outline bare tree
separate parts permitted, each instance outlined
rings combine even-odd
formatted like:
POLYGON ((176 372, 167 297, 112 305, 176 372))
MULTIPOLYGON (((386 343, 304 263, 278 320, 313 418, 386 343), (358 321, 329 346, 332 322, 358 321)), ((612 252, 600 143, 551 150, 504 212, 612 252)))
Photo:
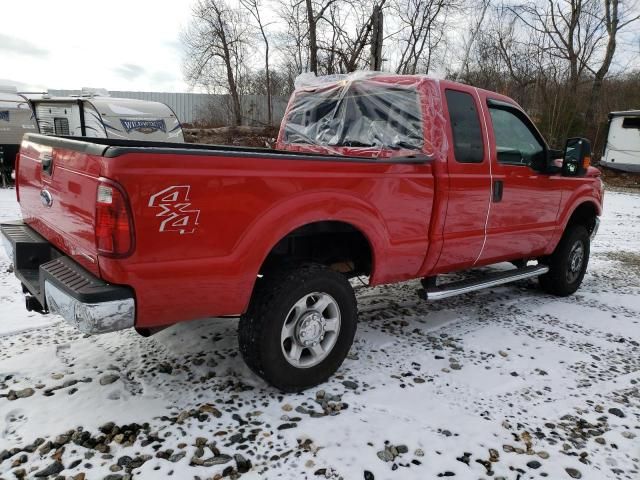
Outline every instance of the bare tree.
POLYGON ((240 2, 245 9, 250 13, 256 22, 259 31, 264 43, 265 51, 264 61, 265 63, 265 73, 267 105, 268 114, 267 116, 269 125, 272 125, 273 121, 272 114, 273 116, 272 97, 269 62, 270 48, 269 39, 265 30, 266 26, 263 21, 260 13, 260 9, 263 3, 259 0, 240 0, 240 2))
POLYGON ((226 93, 234 125, 242 121, 243 94, 267 95, 269 122, 274 121, 275 95, 286 95, 292 90, 296 76, 306 71, 322 74, 342 73, 362 69, 381 69, 383 57, 387 69, 403 74, 429 73, 433 66, 452 56, 460 60, 459 69, 449 74, 452 78, 506 94, 517 100, 533 117, 550 141, 558 146, 569 134, 599 134, 598 123, 605 119, 603 113, 614 105, 624 106, 614 94, 616 88, 625 88, 627 100, 634 98, 633 87, 637 85, 637 74, 619 79, 621 70, 616 52, 624 48, 624 33, 640 21, 636 0, 506 0, 499 6, 497 0, 473 0, 473 7, 460 0, 276 0, 283 29, 271 29, 265 21, 265 0, 239 0, 242 11, 231 8, 222 0, 197 0, 192 23, 182 36, 186 47, 185 74, 190 83, 204 86, 211 92, 226 93), (264 58, 252 66, 248 61, 250 31, 264 43, 264 58), (454 27, 460 13, 473 16, 462 44, 454 41, 461 31, 454 27), (384 32, 380 20, 383 10, 385 14, 384 32))
POLYGON ((310 70, 318 75, 318 42, 317 38, 318 28, 318 23, 324 18, 325 12, 338 0, 322 0, 319 2, 314 2, 314 0, 305 0, 307 18, 308 34, 309 56, 309 64, 310 70))
POLYGON ((308 65, 308 56, 309 52, 308 43, 308 30, 307 23, 306 6, 302 0, 279 0, 279 4, 278 15, 286 27, 282 33, 276 35, 277 47, 281 54, 283 67, 287 71, 289 75, 294 77, 306 70, 308 65))
POLYGON ((593 118, 596 104, 601 91, 604 80, 610 69, 615 53, 617 45, 617 37, 620 31, 626 27, 640 20, 640 15, 628 15, 632 11, 629 4, 621 11, 619 0, 603 0, 604 8, 604 17, 603 21, 607 34, 607 42, 604 57, 598 69, 588 68, 594 75, 586 116, 587 119, 593 118))
POLYGON ((566 61, 568 68, 568 81, 574 89, 583 77, 589 64, 594 61, 605 33, 602 28, 602 20, 599 16, 600 0, 546 0, 546 2, 534 2, 510 8, 521 21, 521 25, 531 31, 544 35, 546 41, 544 47, 551 56, 566 61))
POLYGON ((245 67, 246 32, 239 11, 230 8, 223 0, 198 0, 193 9, 193 18, 191 24, 182 34, 182 40, 186 47, 186 57, 184 66, 186 78, 193 84, 199 84, 210 90, 215 90, 222 87, 230 95, 233 125, 241 125, 242 115, 238 83, 245 67), (222 82, 218 81, 221 77, 226 80, 222 82))
POLYGON ((594 108, 604 79, 608 73, 613 60, 616 48, 616 39, 621 29, 637 21, 640 16, 628 14, 632 11, 633 3, 625 3, 623 9, 618 0, 546 0, 546 2, 531 2, 527 4, 510 8, 518 18, 521 26, 528 32, 524 35, 535 34, 543 37, 539 48, 546 56, 548 63, 542 67, 547 74, 551 72, 565 76, 566 80, 561 87, 568 87, 569 93, 565 98, 563 109, 569 113, 562 121, 565 131, 588 129, 593 121, 594 108), (590 91, 582 93, 588 100, 586 109, 581 108, 584 102, 580 102, 578 93, 586 85, 590 85, 590 91))
MULTIPOLYGON (((350 72, 370 66, 370 58, 367 58, 366 47, 372 43, 374 25, 381 27, 380 16, 387 0, 382 0, 376 4, 371 4, 369 0, 353 0, 332 5, 327 14, 327 22, 331 37, 319 42, 319 50, 327 53, 325 64, 327 68, 327 73, 340 72, 350 72)), ((379 48, 382 49, 382 34, 381 31, 378 40, 379 48)))
POLYGON ((492 2, 491 0, 480 0, 478 7, 480 12, 479 17, 473 25, 471 29, 470 35, 465 44, 464 50, 464 54, 459 71, 451 79, 456 80, 461 72, 468 74, 468 66, 471 50, 482 27, 488 9, 492 2))
POLYGON ((435 51, 444 39, 446 20, 448 14, 455 4, 452 0, 396 0, 393 7, 399 23, 397 38, 400 57, 396 69, 396 73, 405 74, 415 74, 419 72, 429 73, 435 51))

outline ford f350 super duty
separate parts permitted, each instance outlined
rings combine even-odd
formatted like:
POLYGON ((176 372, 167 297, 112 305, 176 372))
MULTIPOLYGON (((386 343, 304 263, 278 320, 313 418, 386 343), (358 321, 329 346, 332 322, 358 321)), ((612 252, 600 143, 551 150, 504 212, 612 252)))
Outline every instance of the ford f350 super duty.
POLYGON ((357 308, 350 277, 366 276, 370 286, 421 278, 420 298, 429 301, 536 276, 543 291, 562 296, 572 294, 582 282, 602 207, 603 185, 597 169, 589 166, 590 146, 585 139, 569 139, 564 151, 552 150, 520 106, 505 96, 456 83, 419 76, 400 76, 376 73, 316 80, 296 87, 283 120, 275 150, 269 149, 25 135, 18 158, 16 189, 23 220, 1 225, 2 238, 26 294, 27 309, 56 313, 88 334, 134 328, 145 335, 181 321, 206 317, 239 316, 239 345, 244 358, 253 371, 283 391, 302 390, 326 380, 342 364, 356 332, 357 308), (440 274, 458 272, 509 261, 513 269, 483 269, 483 275, 444 283, 437 280, 440 274))

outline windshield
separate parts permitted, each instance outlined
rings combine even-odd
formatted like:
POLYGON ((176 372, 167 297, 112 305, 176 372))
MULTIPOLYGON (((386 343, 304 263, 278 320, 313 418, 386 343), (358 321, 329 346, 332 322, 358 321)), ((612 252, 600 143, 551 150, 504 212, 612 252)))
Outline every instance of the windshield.
POLYGON ((285 128, 284 139, 286 143, 297 143, 336 147, 385 147, 395 149, 406 149, 421 150, 423 146, 422 119, 418 95, 415 89, 396 85, 362 81, 364 82, 351 82, 348 86, 338 85, 322 90, 300 92, 296 94, 285 128))

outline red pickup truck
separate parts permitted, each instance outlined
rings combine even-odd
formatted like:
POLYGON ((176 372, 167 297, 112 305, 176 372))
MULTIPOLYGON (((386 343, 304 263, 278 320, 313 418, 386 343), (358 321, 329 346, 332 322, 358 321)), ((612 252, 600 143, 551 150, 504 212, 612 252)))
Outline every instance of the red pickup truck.
POLYGON ((604 191, 598 170, 588 165, 591 146, 583 139, 569 139, 564 151, 551 150, 524 111, 508 97, 464 85, 420 76, 372 75, 314 82, 296 89, 289 103, 275 149, 25 135, 18 159, 16 189, 24 220, 1 225, 2 238, 24 288, 28 309, 59 314, 85 332, 98 333, 133 327, 145 335, 175 323, 204 317, 239 316, 239 347, 247 364, 269 383, 285 391, 302 390, 326 380, 340 366, 351 345, 356 330, 357 304, 349 278, 366 275, 370 286, 422 278, 421 298, 433 300, 535 276, 544 290, 555 295, 569 295, 579 287, 587 267, 591 238, 597 233, 604 191), (498 263, 511 261, 513 269, 502 268, 451 283, 438 283, 438 275, 498 263))

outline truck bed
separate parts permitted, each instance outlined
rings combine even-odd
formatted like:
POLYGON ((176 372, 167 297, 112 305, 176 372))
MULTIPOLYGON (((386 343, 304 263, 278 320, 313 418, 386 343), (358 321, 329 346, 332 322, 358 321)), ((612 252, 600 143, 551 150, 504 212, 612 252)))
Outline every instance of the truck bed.
POLYGON ((267 258, 281 240, 302 227, 320 228, 328 222, 353 230, 366 239, 364 249, 376 252, 375 268, 370 272, 373 285, 415 277, 422 265, 428 248, 435 184, 433 170, 435 162, 424 154, 379 158, 227 146, 27 135, 21 149, 18 171, 19 195, 24 221, 56 249, 108 284, 127 286, 135 292, 138 327, 153 327, 196 318, 244 313, 259 271, 267 258), (132 250, 120 256, 104 255, 96 246, 96 197, 101 184, 112 185, 125 196, 134 233, 132 250))

